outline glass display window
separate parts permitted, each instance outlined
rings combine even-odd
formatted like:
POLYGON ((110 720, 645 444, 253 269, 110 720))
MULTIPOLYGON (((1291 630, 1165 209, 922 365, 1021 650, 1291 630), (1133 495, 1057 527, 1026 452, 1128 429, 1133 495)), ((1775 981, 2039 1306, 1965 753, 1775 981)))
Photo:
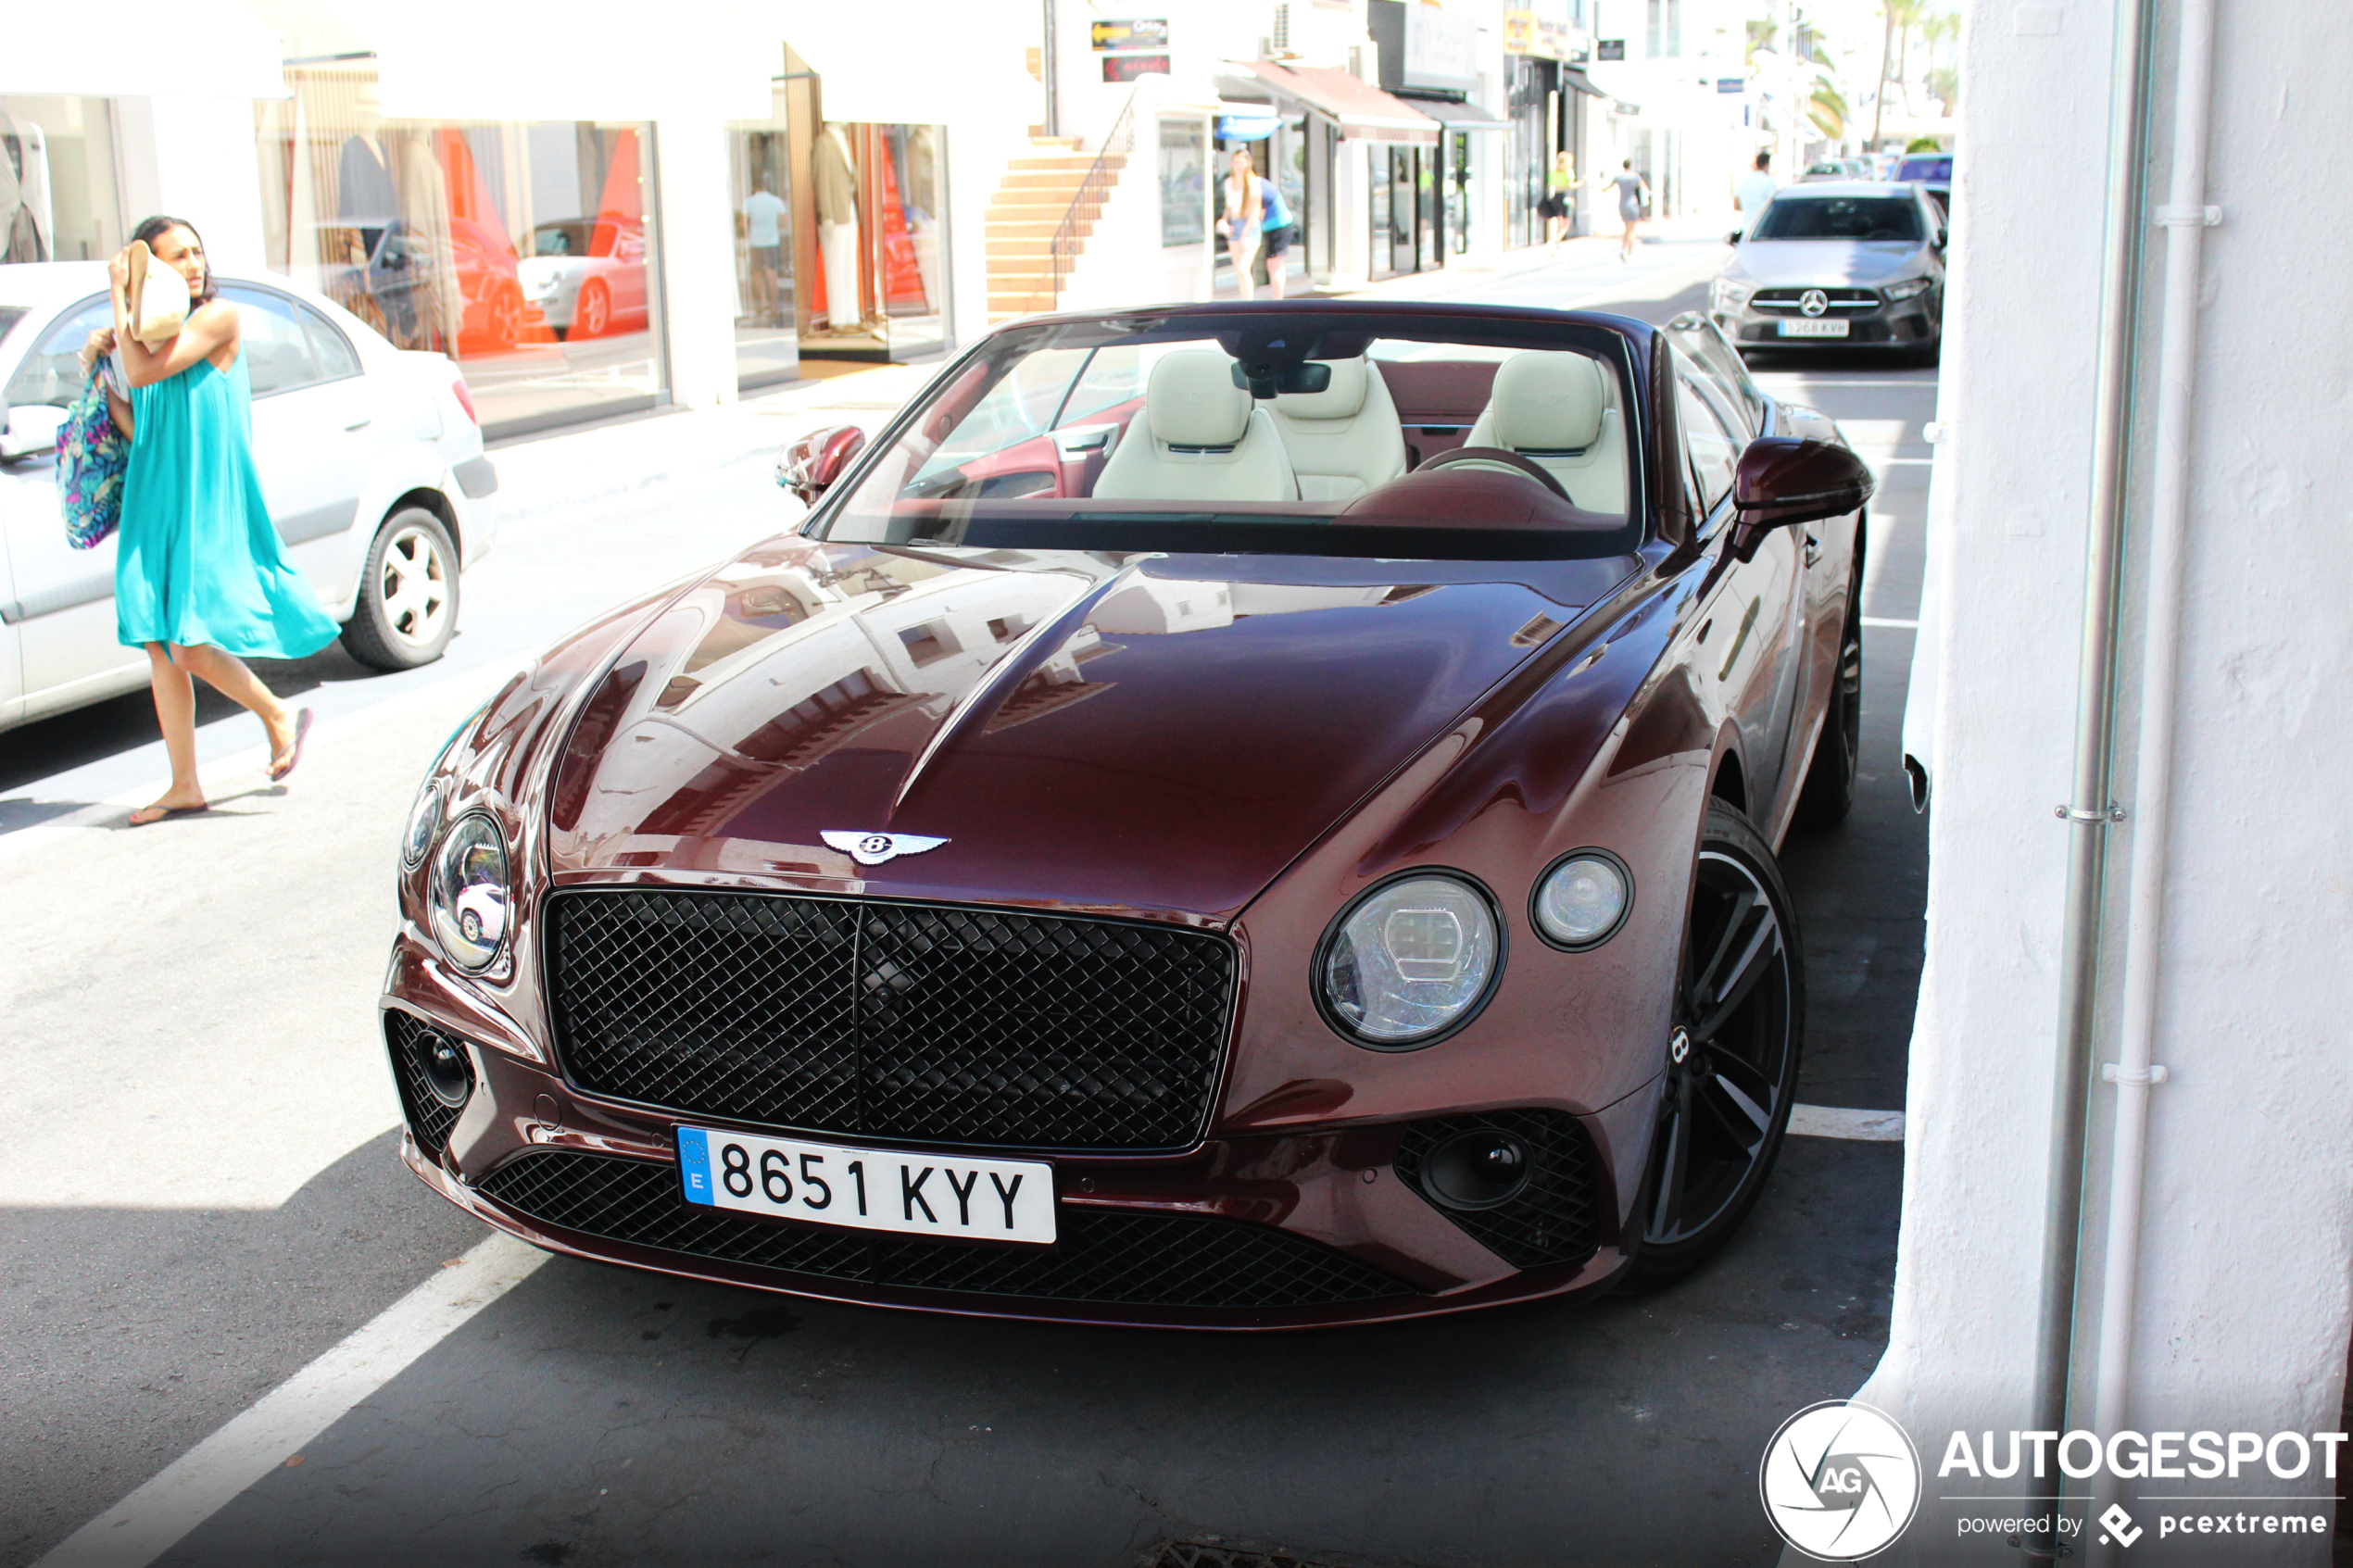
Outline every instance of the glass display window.
POLYGON ((0 95, 0 264, 59 260, 109 259, 125 243, 125 224, 119 192, 113 120, 109 100, 95 97, 0 95))
POLYGON ((289 69, 290 99, 256 105, 269 267, 333 298, 401 348, 445 352, 459 362, 487 433, 510 433, 655 405, 665 390, 659 318, 659 256, 650 195, 650 126, 582 121, 456 123, 390 119, 379 113, 372 69, 341 67, 289 69))
POLYGON ((743 391, 788 380, 799 375, 796 290, 793 256, 793 191, 790 135, 781 92, 774 115, 765 122, 732 122, 727 130, 737 388, 743 391))
POLYGON ((1164 249, 1207 244, 1210 232, 1206 127, 1198 119, 1169 119, 1160 120, 1158 173, 1160 182, 1162 243, 1164 249))

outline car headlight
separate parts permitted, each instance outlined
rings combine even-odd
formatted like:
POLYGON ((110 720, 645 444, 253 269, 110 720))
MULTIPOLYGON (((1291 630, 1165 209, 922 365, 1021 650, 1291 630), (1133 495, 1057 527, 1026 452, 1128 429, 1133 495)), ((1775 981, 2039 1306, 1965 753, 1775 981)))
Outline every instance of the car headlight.
POLYGON ((1390 1047, 1424 1043, 1467 1022, 1486 997, 1501 968, 1501 936, 1491 902, 1482 889, 1453 875, 1413 874, 1381 884, 1344 910, 1326 937, 1318 962, 1318 987, 1327 1013, 1336 1025, 1367 1044, 1390 1047))
POLYGON ((446 800, 446 782, 444 776, 436 771, 429 772, 415 799, 404 828, 401 848, 401 859, 404 868, 412 871, 422 862, 441 825, 446 800))
POLYGON ((1599 946, 1617 932, 1630 907, 1632 885, 1630 872, 1614 856, 1599 850, 1580 849, 1561 859, 1537 881, 1530 903, 1531 922, 1546 942, 1572 951, 1599 946))
POLYGON ((1906 281, 1888 286, 1882 291, 1890 302, 1901 301, 1916 296, 1931 287, 1931 280, 1924 278, 1906 281))
POLYGON ((511 896, 507 850, 500 831, 487 814, 472 811, 459 818, 443 836, 434 859, 428 898, 434 930, 445 952, 463 969, 479 972, 498 955, 507 933, 511 896))
POLYGON ((1712 287, 1712 309, 1720 312, 1738 310, 1744 307, 1754 291, 1754 287, 1719 277, 1714 281, 1712 287))

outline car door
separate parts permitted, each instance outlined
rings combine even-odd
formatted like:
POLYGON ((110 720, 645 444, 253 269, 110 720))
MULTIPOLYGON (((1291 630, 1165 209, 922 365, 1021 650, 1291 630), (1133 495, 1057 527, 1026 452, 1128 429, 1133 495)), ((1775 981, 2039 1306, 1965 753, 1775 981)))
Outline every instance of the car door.
MULTIPOLYGON (((1710 629, 1701 646, 1699 663, 1714 678, 1742 735, 1750 815, 1763 832, 1772 833, 1786 784, 1789 734, 1799 683, 1802 608, 1797 530, 1778 527, 1765 533, 1749 561, 1733 563, 1720 577, 1705 614, 1710 629)), ((1712 530, 1719 533, 1730 526, 1731 486, 1746 435, 1688 360, 1675 357, 1679 414, 1691 483, 1712 530)))
MULTIPOLYGON (((74 550, 67 541, 57 493, 56 456, 50 453, 9 462, 0 472, 0 530, 5 530, 10 592, 5 603, 15 638, 19 681, 26 718, 69 707, 126 682, 146 663, 144 654, 117 643, 113 601, 116 539, 111 535, 93 550, 74 550)), ((70 405, 85 386, 76 356, 91 330, 111 323, 111 305, 105 295, 93 295, 62 311, 43 330, 0 392, 11 407, 70 405)))
POLYGON ((252 431, 256 460, 271 517, 292 558, 330 607, 341 602, 352 586, 356 556, 350 537, 367 480, 385 442, 398 436, 380 415, 378 397, 348 341, 324 318, 293 296, 243 282, 223 284, 221 292, 240 311, 242 342, 252 386, 252 431))

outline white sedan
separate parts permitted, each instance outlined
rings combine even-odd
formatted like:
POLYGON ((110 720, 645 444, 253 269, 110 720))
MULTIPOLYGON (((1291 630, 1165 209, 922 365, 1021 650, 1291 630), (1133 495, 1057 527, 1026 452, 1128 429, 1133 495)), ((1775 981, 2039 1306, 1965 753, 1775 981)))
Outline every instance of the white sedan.
MULTIPOLYGON (((412 668, 441 657, 457 627, 460 571, 481 558, 495 539, 495 472, 458 368, 442 354, 402 351, 331 301, 285 282, 220 277, 220 293, 238 307, 253 394, 252 426, 257 460, 272 521, 359 660, 383 670, 412 668)), ((85 383, 76 356, 91 329, 111 323, 105 264, 65 262, 0 266, 0 730, 132 690, 147 683, 145 654, 117 643, 113 597, 115 539, 85 552, 69 547, 57 491, 56 431, 85 383)))

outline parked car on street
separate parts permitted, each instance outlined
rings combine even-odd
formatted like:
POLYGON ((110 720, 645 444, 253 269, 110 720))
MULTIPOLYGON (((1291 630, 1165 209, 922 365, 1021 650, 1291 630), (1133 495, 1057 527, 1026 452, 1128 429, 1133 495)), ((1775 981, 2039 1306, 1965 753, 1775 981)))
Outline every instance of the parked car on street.
POLYGON ((1785 834, 1840 821, 1856 787, 1867 470, 1827 418, 1767 397, 1714 323, 1489 307, 1307 302, 1061 315, 1003 326, 955 359, 869 445, 845 427, 795 443, 779 473, 814 509, 694 583, 647 594, 548 649, 459 732, 424 779, 402 841, 399 925, 381 1009, 413 1172, 452 1203, 543 1248, 687 1277, 943 1312, 1188 1326, 1273 1328, 1420 1316, 1681 1274, 1725 1244, 1758 1198, 1790 1118, 1805 1028, 1801 939, 1774 855, 1785 834))
MULTIPOLYGON (((496 477, 458 369, 443 355, 398 350, 339 306, 283 281, 221 276, 220 293, 239 308, 251 386, 255 455, 272 521, 330 613, 344 623, 343 643, 357 659, 384 670, 406 669, 439 659, 458 627, 460 573, 492 546, 496 477)), ((90 331, 112 322, 105 263, 68 262, 0 267, 0 728, 33 720, 145 686, 147 657, 115 641, 114 537, 85 552, 69 547, 57 493, 56 431, 86 385, 76 358, 90 331)))
POLYGON ((1872 159, 1860 157, 1838 157, 1818 160, 1806 167, 1801 178, 1805 181, 1859 179, 1869 180, 1877 177, 1872 159))
POLYGON ((560 339, 599 337, 619 319, 645 320, 648 308, 646 245, 642 223, 609 217, 542 222, 532 229, 527 253, 517 265, 523 295, 560 339))
POLYGON ((1804 184, 1778 192, 1725 264, 1712 286, 1710 313, 1742 349, 1869 345, 1897 348, 1932 360, 1940 345, 1946 232, 1944 220, 1918 184, 1849 182, 1804 184))
POLYGON ((524 301, 514 247, 495 229, 464 218, 444 220, 445 239, 423 232, 405 220, 323 224, 320 253, 343 259, 325 268, 321 283, 329 295, 397 345, 460 352, 511 349, 535 320, 524 301))
POLYGON ((1949 221, 1954 154, 1908 155, 1900 163, 1894 176, 1898 181, 1920 182, 1935 204, 1941 217, 1949 221))

